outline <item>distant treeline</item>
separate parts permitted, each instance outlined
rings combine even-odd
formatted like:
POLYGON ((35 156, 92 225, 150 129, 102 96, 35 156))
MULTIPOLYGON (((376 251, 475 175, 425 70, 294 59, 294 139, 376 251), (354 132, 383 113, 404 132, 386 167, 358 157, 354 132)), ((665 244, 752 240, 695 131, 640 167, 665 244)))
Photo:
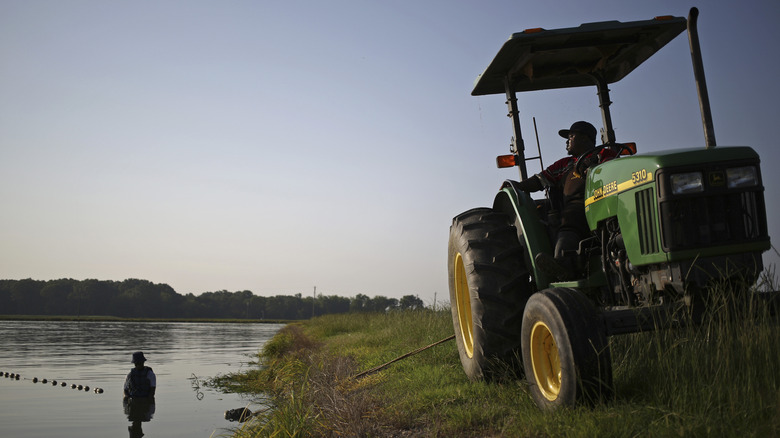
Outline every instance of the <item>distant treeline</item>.
POLYGON ((399 299, 380 296, 370 297, 360 294, 352 298, 319 295, 304 297, 300 294, 289 296, 280 295, 269 297, 258 296, 247 290, 236 292, 221 291, 181 295, 167 284, 156 284, 145 280, 133 279, 119 281, 58 279, 46 281, 26 279, 22 280, 0 280, 0 314, 11 315, 51 315, 110 316, 134 318, 195 318, 266 319, 307 319, 313 316, 353 312, 379 312, 422 308, 425 304, 417 297, 410 294, 399 299))

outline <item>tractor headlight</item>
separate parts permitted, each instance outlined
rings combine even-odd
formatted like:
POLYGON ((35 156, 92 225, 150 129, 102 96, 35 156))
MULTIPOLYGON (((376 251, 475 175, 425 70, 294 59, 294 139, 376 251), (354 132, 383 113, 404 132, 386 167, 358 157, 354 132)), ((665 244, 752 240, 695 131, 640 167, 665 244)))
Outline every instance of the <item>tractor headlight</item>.
POLYGON ((674 174, 670 176, 671 188, 674 195, 694 193, 703 191, 703 183, 702 172, 692 172, 686 173, 674 174))
POLYGON ((728 188, 733 188, 748 187, 758 185, 758 178, 756 166, 744 166, 746 167, 731 168, 726 170, 728 188))

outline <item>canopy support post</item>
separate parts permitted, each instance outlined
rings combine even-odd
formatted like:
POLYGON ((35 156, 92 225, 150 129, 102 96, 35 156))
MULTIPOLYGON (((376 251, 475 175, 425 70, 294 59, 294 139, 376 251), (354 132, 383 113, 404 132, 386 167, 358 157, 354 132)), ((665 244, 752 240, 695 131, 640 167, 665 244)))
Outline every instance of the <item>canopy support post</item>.
POLYGON ((519 168, 521 180, 527 179, 527 170, 524 149, 525 151, 524 142, 522 136, 516 94, 512 88, 509 76, 507 76, 504 81, 508 110, 509 110, 508 117, 512 119, 513 133, 512 143, 510 151, 515 155, 516 160, 516 164, 519 168))

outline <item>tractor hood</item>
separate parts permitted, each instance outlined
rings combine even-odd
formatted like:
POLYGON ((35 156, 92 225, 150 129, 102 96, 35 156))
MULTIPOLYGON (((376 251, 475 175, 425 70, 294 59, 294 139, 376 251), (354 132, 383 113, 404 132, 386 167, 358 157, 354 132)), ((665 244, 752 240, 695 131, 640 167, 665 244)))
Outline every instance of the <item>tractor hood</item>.
POLYGON ((472 95, 505 94, 505 79, 509 79, 512 90, 517 92, 550 89, 589 86, 596 84, 597 77, 611 84, 620 80, 687 28, 687 20, 682 17, 658 17, 654 19, 624 23, 613 21, 583 24, 578 27, 551 30, 533 29, 513 34, 503 46, 484 72, 475 81, 472 95))

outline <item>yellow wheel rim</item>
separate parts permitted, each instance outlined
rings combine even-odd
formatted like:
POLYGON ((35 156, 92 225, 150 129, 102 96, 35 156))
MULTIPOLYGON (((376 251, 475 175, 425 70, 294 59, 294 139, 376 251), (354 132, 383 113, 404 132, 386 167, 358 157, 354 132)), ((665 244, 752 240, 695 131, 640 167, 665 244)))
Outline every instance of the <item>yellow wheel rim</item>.
POLYGON ((542 322, 536 322, 531 331, 530 348, 529 346, 534 377, 538 387, 543 396, 551 401, 556 400, 560 392, 561 386, 561 369, 557 346, 554 338, 548 326, 542 322))
POLYGON ((470 296, 467 278, 464 263, 461 255, 459 252, 455 257, 454 283, 455 285, 455 303, 457 310, 458 324, 465 352, 469 358, 473 357, 474 351, 473 328, 470 296))

